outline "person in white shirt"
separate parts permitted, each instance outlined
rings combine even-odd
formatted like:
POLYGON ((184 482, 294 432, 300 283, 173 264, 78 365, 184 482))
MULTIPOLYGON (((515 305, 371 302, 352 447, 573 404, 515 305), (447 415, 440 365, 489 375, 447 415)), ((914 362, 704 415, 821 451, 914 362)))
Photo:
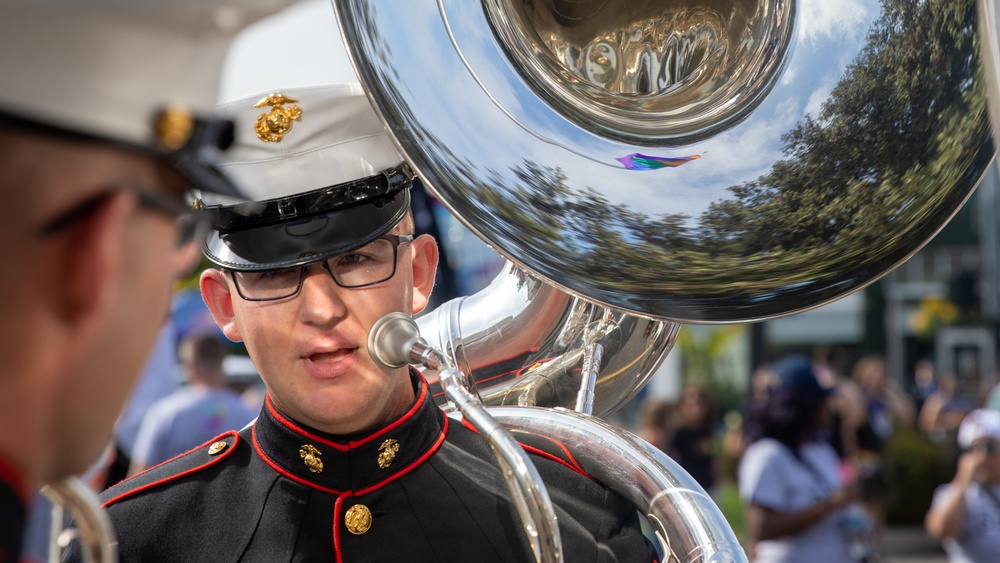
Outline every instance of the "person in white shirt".
POLYGON ((227 351, 220 337, 213 333, 203 332, 190 335, 181 342, 179 349, 180 362, 186 377, 186 385, 150 405, 140 428, 133 452, 130 474, 135 474, 190 450, 227 431, 241 429, 255 418, 256 412, 247 407, 236 392, 227 387, 222 367, 227 351))
MULTIPOLYGON (((831 391, 819 385, 809 358, 794 354, 781 359, 772 366, 778 382, 766 400, 755 407, 748 415, 745 428, 747 448, 741 460, 738 473, 740 495, 747 507, 747 530, 751 540, 749 554, 753 561, 759 563, 797 562, 803 561, 839 563, 863 559, 867 554, 862 546, 860 551, 852 550, 852 536, 843 528, 851 515, 859 516, 854 510, 860 491, 856 483, 843 484, 838 468, 838 458, 833 448, 820 438, 820 430, 830 424, 827 401, 831 391)), ((869 525, 863 522, 854 531, 863 533, 869 525)))
POLYGON ((987 409, 977 409, 969 413, 959 427, 958 442, 962 450, 954 478, 935 492, 933 502, 925 518, 925 528, 930 535, 941 540, 950 563, 976 563, 996 561, 1000 553, 1000 412, 987 409))

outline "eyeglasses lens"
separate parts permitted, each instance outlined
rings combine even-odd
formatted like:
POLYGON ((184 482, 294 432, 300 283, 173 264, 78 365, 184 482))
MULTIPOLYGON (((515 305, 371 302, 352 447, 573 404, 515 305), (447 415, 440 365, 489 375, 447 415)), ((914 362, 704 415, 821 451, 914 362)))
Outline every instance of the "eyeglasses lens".
MULTIPOLYGON (((321 262, 339 286, 347 288, 357 288, 376 284, 390 279, 395 274, 397 243, 382 237, 363 247, 349 253, 336 256, 321 262)), ((232 274, 241 297, 250 300, 274 300, 290 297, 298 293, 305 273, 309 265, 290 268, 259 271, 233 271, 232 274)))
POLYGON ((357 287, 374 284, 386 280, 393 275, 395 267, 395 246, 387 239, 377 239, 370 244, 353 252, 335 257, 326 261, 327 267, 337 283, 344 287, 357 287))
POLYGON ((140 205, 154 212, 175 218, 175 245, 174 262, 179 276, 187 275, 195 268, 199 261, 201 244, 205 239, 209 226, 207 221, 182 200, 157 193, 138 191, 137 195, 140 205))

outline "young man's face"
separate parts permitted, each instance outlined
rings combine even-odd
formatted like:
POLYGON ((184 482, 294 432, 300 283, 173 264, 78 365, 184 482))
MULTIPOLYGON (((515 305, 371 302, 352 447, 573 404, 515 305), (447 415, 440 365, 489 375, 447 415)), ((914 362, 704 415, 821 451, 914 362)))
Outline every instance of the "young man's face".
MULTIPOLYGON (((400 414, 412 400, 412 389, 405 368, 389 371, 374 363, 367 348, 368 331, 378 319, 391 312, 417 313, 425 306, 432 287, 437 258, 436 243, 426 234, 398 247, 397 268, 393 278, 372 286, 349 289, 338 286, 327 271, 317 265, 311 266, 297 295, 283 300, 257 302, 241 299, 230 276, 212 269, 203 274, 201 286, 204 298, 228 338, 244 341, 277 407, 299 422, 332 434, 347 435, 369 430, 400 414)), ((411 234, 398 224, 389 234, 411 234)))

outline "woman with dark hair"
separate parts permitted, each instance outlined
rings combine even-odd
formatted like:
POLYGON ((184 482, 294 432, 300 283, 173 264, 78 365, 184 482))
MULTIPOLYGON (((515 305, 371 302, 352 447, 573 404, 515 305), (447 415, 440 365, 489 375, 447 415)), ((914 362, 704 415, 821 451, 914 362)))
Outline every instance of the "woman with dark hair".
POLYGON ((667 445, 667 453, 676 461, 709 493, 713 494, 717 475, 715 456, 718 446, 714 428, 715 418, 715 405, 710 395, 704 388, 697 386, 688 386, 683 390, 678 408, 679 423, 671 435, 667 445))
POLYGON ((747 446, 738 471, 740 494, 747 506, 747 526, 750 542, 750 556, 753 561, 770 563, 807 561, 814 563, 862 560, 868 555, 853 540, 860 539, 869 529, 854 503, 860 494, 857 484, 842 484, 837 453, 820 435, 831 424, 827 402, 830 391, 819 384, 809 359, 799 354, 780 359, 771 367, 778 381, 767 400, 755 406, 748 414, 744 429, 747 446))

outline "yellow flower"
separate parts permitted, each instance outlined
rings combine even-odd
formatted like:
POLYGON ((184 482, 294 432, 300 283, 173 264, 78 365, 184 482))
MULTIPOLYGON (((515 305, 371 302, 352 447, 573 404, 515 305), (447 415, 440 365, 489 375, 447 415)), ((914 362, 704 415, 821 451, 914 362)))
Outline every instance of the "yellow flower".
POLYGON ((934 296, 922 298, 917 310, 910 315, 908 324, 915 333, 926 338, 931 338, 938 327, 951 324, 958 319, 958 308, 947 299, 934 296))

